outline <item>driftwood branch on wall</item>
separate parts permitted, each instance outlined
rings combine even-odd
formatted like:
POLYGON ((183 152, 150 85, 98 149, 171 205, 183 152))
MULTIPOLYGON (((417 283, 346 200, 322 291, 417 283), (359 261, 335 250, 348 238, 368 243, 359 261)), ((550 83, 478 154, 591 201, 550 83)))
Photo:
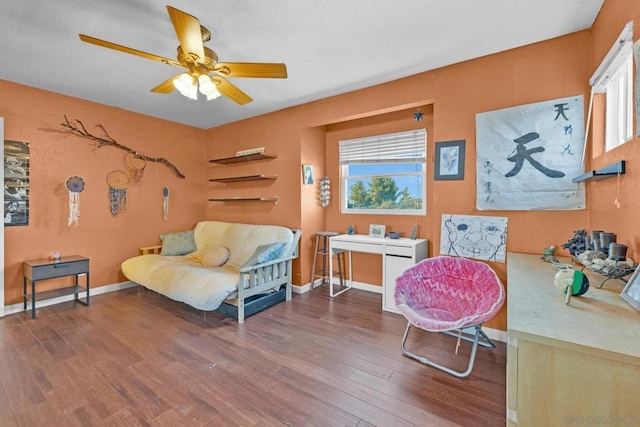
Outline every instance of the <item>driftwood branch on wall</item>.
POLYGON ((104 127, 100 124, 96 125, 96 127, 100 128, 104 134, 102 137, 91 134, 80 120, 69 121, 65 114, 65 122, 60 124, 64 127, 68 128, 72 133, 92 140, 97 142, 97 147, 110 146, 121 149, 129 153, 132 153, 137 158, 150 162, 162 163, 172 170, 179 178, 185 178, 185 175, 178 170, 176 166, 163 157, 150 157, 145 155, 119 143, 110 136, 104 127))

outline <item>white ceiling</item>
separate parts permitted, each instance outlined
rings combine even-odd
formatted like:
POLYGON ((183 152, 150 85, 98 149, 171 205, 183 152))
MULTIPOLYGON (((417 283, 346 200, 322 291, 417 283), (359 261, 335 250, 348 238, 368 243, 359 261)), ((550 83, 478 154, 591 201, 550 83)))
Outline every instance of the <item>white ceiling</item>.
POLYGON ((173 0, 170 5, 196 17, 214 34, 206 45, 217 53, 221 62, 285 62, 288 69, 288 79, 229 79, 255 101, 241 107, 225 97, 209 102, 185 98, 176 91, 168 95, 152 93, 150 89, 176 74, 176 67, 82 42, 77 35, 81 33, 175 60, 178 41, 164 4, 154 0, 1 0, 0 7, 0 79, 11 81, 201 128, 209 128, 392 80, 443 66, 590 28, 604 0, 221 0, 173 0))

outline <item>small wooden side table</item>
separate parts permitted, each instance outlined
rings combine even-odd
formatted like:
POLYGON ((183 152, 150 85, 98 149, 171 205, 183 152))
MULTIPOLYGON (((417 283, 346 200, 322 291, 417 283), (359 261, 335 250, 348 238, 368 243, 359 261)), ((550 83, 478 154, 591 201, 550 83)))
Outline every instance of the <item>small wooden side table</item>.
POLYGON ((31 303, 31 315, 32 319, 36 319, 36 301, 44 300, 71 294, 75 294, 75 300, 89 306, 90 302, 89 259, 78 255, 64 256, 58 260, 41 259, 26 261, 23 264, 23 287, 24 309, 27 310, 27 304, 30 299, 31 303), (73 285, 42 292, 36 293, 36 281, 44 280, 66 276, 74 276, 73 285), (79 285, 77 277, 81 274, 86 274, 86 286, 79 285), (83 302, 78 296, 79 292, 83 292, 86 291, 86 296, 83 302), (31 281, 31 291, 27 294, 27 280, 31 281))

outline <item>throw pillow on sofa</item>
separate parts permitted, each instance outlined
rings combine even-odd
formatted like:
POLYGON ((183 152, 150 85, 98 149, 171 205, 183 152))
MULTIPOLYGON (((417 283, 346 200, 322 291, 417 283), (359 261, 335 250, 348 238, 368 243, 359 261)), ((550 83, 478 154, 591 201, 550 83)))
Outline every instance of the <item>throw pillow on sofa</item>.
POLYGON ((260 264, 276 259, 281 256, 282 251, 287 243, 279 242, 268 244, 258 246, 249 259, 244 263, 242 267, 252 266, 255 265, 260 264))
POLYGON ((215 267, 223 265, 227 261, 229 257, 229 251, 226 247, 222 246, 212 245, 208 245, 195 252, 189 255, 189 259, 194 262, 196 262, 206 266, 210 266, 215 267))
POLYGON ((160 238, 162 242, 162 249, 160 255, 167 256, 179 256, 188 254, 194 252, 196 249, 193 230, 191 230, 182 232, 161 234, 160 238))

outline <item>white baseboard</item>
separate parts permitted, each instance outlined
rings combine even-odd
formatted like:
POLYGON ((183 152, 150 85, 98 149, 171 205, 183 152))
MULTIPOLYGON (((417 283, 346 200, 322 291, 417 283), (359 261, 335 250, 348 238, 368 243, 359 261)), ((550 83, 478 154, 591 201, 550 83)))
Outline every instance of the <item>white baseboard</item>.
MULTIPOLYGON (((91 289, 91 296, 94 296, 107 293, 138 286, 135 282, 128 281, 118 283, 99 287, 91 289)), ((70 301, 74 300, 74 295, 67 295, 42 301, 36 301, 36 308, 43 307, 59 303, 70 301)), ((490 339, 502 342, 507 342, 507 335, 506 331, 499 330, 491 328, 482 328, 490 339)), ((352 288, 382 294, 382 287, 361 282, 352 282, 352 288)), ((25 311, 23 303, 18 303, 5 307, 4 315, 19 313, 25 311)), ((311 291, 311 282, 301 286, 292 285, 292 292, 302 294, 311 291)), ((318 286, 322 283, 321 279, 314 281, 314 286, 318 286)), ((86 292, 80 292, 79 297, 84 298, 86 292)), ((31 309, 29 305, 27 310, 31 309)), ((340 283, 337 280, 336 284, 340 283)))
MULTIPOLYGON (((352 284, 352 289, 358 289, 380 294, 382 294, 383 291, 381 286, 369 284, 367 283, 354 281, 352 284)), ((301 286, 292 285, 292 292, 299 294, 303 294, 312 290, 311 283, 306 284, 301 286)), ((322 279, 319 279, 313 282, 313 288, 321 286, 322 282, 322 279)), ((339 284, 339 279, 334 279, 334 284, 339 284)))
MULTIPOLYGON (((506 343, 507 339, 507 335, 506 331, 484 327, 482 329, 491 340, 493 340, 506 343)), ((382 286, 374 285, 366 283, 353 281, 352 288, 380 294, 384 293, 383 292, 382 286)), ((294 293, 303 294, 311 290, 311 282, 301 286, 292 285, 292 290, 294 293)), ((318 286, 322 283, 322 279, 319 279, 314 282, 314 287, 318 286)), ((339 284, 339 279, 334 279, 334 284, 339 284)))
POLYGON ((491 328, 487 328, 483 327, 483 329, 482 329, 490 339, 497 341, 503 342, 507 343, 507 335, 506 331, 499 330, 491 328))
MULTIPOLYGON (((93 296, 116 291, 136 286, 138 286, 136 283, 129 281, 93 288, 90 289, 90 295, 93 296)), ((71 301, 76 297, 73 294, 40 301, 36 301, 36 309, 47 306, 64 302, 71 301)), ((5 310, 4 315, 19 313, 25 311, 23 302, 3 307, 5 310)), ((86 291, 79 293, 78 297, 83 298, 86 296, 86 291)), ((31 304, 28 303, 27 311, 31 309, 31 304)))

